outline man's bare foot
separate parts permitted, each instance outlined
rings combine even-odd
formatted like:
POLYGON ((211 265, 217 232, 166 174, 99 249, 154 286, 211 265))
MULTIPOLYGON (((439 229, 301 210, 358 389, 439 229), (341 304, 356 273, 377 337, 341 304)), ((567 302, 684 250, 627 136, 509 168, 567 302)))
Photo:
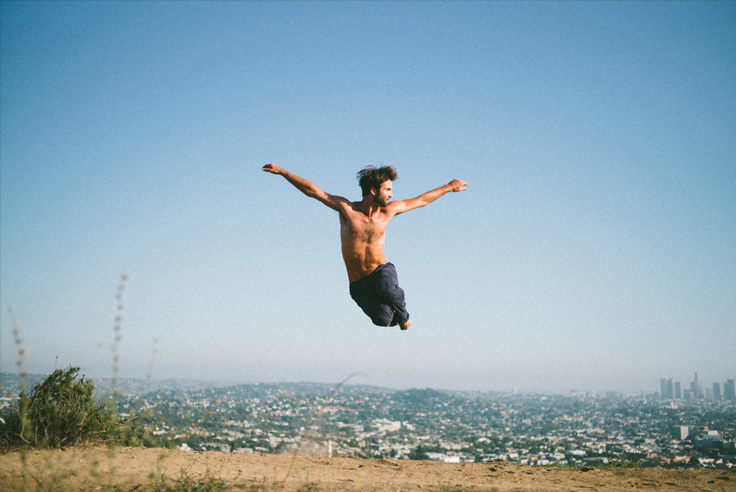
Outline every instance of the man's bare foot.
POLYGON ((408 330, 412 323, 411 324, 411 320, 407 320, 407 322, 399 324, 401 330, 408 330))

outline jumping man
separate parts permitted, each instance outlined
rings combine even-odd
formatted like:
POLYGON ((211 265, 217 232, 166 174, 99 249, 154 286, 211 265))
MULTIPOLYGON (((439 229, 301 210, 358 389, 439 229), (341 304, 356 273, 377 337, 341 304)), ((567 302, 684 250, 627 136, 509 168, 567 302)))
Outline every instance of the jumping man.
POLYGON ((282 176, 290 183, 306 195, 316 199, 339 213, 342 253, 350 284, 350 294, 353 299, 371 319, 374 324, 380 326, 397 326, 406 331, 411 324, 405 302, 404 291, 399 287, 395 267, 384 257, 385 230, 390 220, 396 215, 427 205, 447 193, 463 191, 468 187, 466 182, 456 179, 445 185, 412 199, 392 201, 392 182, 398 178, 393 166, 377 168, 369 165, 358 173, 359 184, 362 190, 362 201, 352 202, 342 197, 328 194, 309 181, 288 172, 273 163, 263 166, 263 171, 282 176))

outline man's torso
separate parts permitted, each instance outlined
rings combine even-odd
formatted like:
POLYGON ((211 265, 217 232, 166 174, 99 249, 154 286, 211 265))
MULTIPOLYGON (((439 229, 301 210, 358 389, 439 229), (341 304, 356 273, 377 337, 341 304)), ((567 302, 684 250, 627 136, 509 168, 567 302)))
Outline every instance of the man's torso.
POLYGON ((385 233, 386 227, 393 216, 385 207, 381 209, 372 218, 357 209, 359 203, 353 203, 351 210, 340 214, 340 228, 342 252, 350 283, 358 280, 368 275, 379 266, 387 262, 384 255, 385 233))

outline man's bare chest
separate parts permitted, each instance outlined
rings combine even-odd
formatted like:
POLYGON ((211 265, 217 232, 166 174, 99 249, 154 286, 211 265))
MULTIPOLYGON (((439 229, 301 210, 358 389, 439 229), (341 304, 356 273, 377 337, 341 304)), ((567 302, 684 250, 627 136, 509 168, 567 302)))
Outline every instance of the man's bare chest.
POLYGON ((370 243, 378 241, 382 241, 385 235, 385 231, 388 221, 381 218, 372 218, 358 216, 347 218, 341 217, 341 235, 344 239, 351 238, 353 241, 370 243))

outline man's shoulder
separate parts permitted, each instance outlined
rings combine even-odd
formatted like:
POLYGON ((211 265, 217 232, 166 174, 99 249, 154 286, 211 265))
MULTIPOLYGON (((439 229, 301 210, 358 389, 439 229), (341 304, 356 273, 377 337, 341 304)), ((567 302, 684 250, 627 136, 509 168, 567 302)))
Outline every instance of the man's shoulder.
POLYGON ((361 202, 359 201, 352 201, 348 199, 343 199, 344 201, 345 206, 347 212, 351 212, 360 213, 361 206, 361 202))
POLYGON ((401 210, 404 206, 405 202, 404 200, 396 200, 388 203, 386 207, 384 207, 384 212, 392 215, 396 214, 396 212, 401 210))

